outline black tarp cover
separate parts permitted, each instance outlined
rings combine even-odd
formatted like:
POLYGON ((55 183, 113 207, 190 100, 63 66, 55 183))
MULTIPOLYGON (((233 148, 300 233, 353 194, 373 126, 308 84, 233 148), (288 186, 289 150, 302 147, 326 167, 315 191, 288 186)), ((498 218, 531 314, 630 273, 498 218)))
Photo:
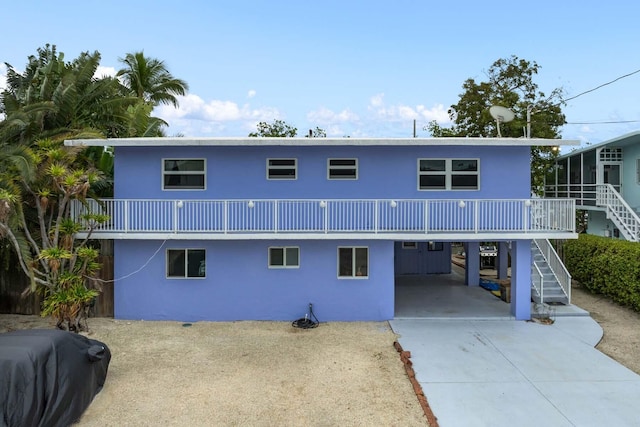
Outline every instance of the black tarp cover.
POLYGON ((0 426, 20 427, 27 426, 68 426, 77 421, 104 384, 111 356, 110 352, 105 344, 78 334, 59 330, 32 329, 15 331, 0 334, 0 426))

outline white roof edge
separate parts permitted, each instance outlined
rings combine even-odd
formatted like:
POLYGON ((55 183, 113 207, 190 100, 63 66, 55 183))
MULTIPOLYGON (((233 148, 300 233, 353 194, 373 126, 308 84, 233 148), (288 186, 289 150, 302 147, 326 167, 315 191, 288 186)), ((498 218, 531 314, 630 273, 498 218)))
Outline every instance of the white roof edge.
POLYGON ((560 159, 571 157, 577 154, 583 153, 591 150, 596 149, 610 145, 614 145, 640 136, 640 131, 634 131, 629 133, 628 133, 594 144, 580 147, 558 157, 560 159))
POLYGON ((130 138, 65 140, 65 145, 70 146, 203 146, 346 146, 402 146, 457 145, 510 146, 546 146, 579 145, 581 141, 577 140, 522 138, 376 138, 275 138, 253 137, 197 137, 192 138, 186 137, 162 137, 160 138, 130 138))

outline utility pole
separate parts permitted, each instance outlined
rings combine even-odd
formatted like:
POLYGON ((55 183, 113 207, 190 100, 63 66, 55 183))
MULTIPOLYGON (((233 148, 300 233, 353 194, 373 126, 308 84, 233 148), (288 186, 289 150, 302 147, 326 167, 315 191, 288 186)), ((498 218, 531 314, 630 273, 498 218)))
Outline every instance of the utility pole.
POLYGON ((527 108, 527 123, 526 138, 531 138, 531 116, 533 108, 531 105, 528 105, 527 108))

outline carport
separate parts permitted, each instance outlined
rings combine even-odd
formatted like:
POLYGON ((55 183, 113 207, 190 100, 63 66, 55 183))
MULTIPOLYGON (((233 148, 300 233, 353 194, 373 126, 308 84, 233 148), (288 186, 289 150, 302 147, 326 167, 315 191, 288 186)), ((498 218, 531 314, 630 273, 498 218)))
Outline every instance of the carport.
POLYGON ((514 319, 510 312, 510 304, 503 301, 489 291, 479 286, 466 286, 465 281, 464 269, 452 264, 451 274, 413 275, 400 275, 395 277, 395 305, 394 318, 399 319, 404 318, 408 319, 415 318, 436 319, 459 318, 514 319))

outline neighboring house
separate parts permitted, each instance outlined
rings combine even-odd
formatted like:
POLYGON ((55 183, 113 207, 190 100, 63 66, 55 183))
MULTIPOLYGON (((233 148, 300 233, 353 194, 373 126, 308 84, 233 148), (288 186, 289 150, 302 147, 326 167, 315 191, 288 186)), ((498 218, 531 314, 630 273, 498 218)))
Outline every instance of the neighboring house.
POLYGON ((553 170, 546 178, 544 198, 571 198, 576 200, 577 209, 586 211, 587 222, 586 233, 635 241, 640 241, 640 219, 638 215, 640 208, 640 130, 595 145, 591 145, 558 157, 553 170))
POLYGON ((531 318, 532 239, 575 238, 575 201, 530 199, 530 145, 577 144, 577 141, 497 138, 383 139, 336 138, 140 138, 128 139, 65 141, 68 146, 113 146, 115 150, 115 198, 73 207, 76 218, 88 209, 109 214, 111 219, 94 233, 93 238, 114 239, 115 318, 126 319, 198 321, 269 320, 292 320, 305 313, 310 302, 319 318, 328 321, 388 320, 394 318, 394 282, 397 275, 443 273, 451 271, 451 242, 464 242, 467 257, 466 282, 470 287, 479 285, 480 242, 498 242, 502 269, 506 273, 507 247, 511 256, 511 312, 518 320, 531 318))

